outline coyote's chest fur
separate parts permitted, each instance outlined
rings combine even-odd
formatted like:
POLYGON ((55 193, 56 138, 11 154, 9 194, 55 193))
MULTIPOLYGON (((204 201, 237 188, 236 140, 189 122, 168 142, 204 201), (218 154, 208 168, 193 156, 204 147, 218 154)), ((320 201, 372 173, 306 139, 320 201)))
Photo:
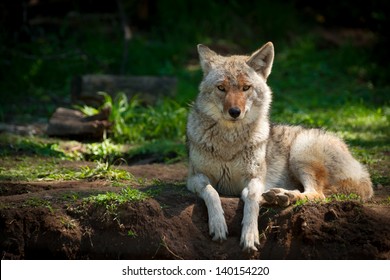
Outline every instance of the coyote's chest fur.
POLYGON ((219 123, 212 120, 193 109, 189 114, 187 132, 190 162, 190 174, 199 173, 203 174, 209 178, 211 183, 222 195, 239 195, 252 178, 262 178, 266 189, 277 186, 282 186, 286 188, 299 188, 300 185, 291 174, 288 161, 290 156, 292 146, 297 136, 301 135, 304 139, 306 134, 311 137, 318 137, 324 133, 318 130, 304 130, 298 126, 271 125, 267 119, 258 119, 251 123, 232 123, 231 126, 223 122, 219 123))
POLYGON ((235 126, 229 127, 213 121, 208 122, 194 112, 189 118, 187 137, 188 137, 189 151, 191 160, 190 167, 195 169, 208 177, 217 190, 221 193, 228 195, 239 195, 248 183, 251 178, 261 176, 261 168, 260 164, 265 155, 266 142, 262 133, 256 131, 257 129, 256 124, 243 126, 235 124, 235 126))

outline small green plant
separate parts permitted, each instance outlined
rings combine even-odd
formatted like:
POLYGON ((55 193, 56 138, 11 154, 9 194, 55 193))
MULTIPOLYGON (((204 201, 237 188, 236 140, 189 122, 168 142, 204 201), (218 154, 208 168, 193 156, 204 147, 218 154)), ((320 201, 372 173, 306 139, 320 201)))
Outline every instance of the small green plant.
POLYGON ((180 105, 173 100, 164 100, 154 106, 141 106, 139 99, 135 97, 129 100, 124 93, 118 93, 115 98, 105 93, 101 93, 105 100, 101 108, 110 107, 111 111, 109 119, 113 124, 111 136, 116 142, 123 143, 138 143, 146 141, 161 139, 179 140, 183 142, 185 131, 187 108, 180 105))
POLYGON ((62 199, 67 200, 77 201, 80 197, 80 194, 75 192, 69 192, 71 193, 67 193, 62 195, 62 199))
POLYGON ((125 151, 123 146, 122 145, 114 144, 112 140, 110 139, 106 139, 101 142, 93 143, 86 144, 85 147, 84 157, 90 160, 106 161, 112 159, 119 158, 125 151))
POLYGON ((60 222, 65 228, 70 230, 76 228, 77 226, 77 221, 73 219, 68 216, 61 216, 60 218, 60 222))
POLYGON ((308 203, 309 201, 309 199, 305 198, 303 199, 299 199, 295 202, 293 206, 296 207, 301 206, 308 203))
POLYGON ((127 235, 132 238, 136 238, 138 236, 137 233, 132 230, 128 230, 127 235))

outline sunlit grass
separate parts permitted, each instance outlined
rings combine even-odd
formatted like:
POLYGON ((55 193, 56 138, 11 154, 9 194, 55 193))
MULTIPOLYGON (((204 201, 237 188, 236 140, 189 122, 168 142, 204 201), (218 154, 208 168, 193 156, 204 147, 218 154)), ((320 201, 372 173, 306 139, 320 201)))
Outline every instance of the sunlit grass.
POLYGON ((114 204, 118 205, 123 204, 127 202, 140 201, 145 199, 148 197, 147 194, 136 189, 129 187, 125 188, 123 188, 119 193, 117 192, 107 192, 103 194, 94 195, 84 199, 85 202, 92 203, 100 204, 101 205, 114 204))
POLYGON ((63 160, 53 159, 49 159, 34 157, 25 157, 21 158, 5 157, 2 162, 2 166, 0 166, 0 180, 9 181, 47 181, 70 180, 96 180, 119 181, 123 180, 130 181, 134 179, 133 175, 122 169, 120 169, 105 162, 99 162, 89 165, 69 167, 64 167, 62 164, 63 160))
POLYGON ((303 125, 309 127, 318 127, 332 131, 350 143, 363 146, 387 145, 389 137, 389 116, 390 118, 389 110, 390 108, 385 106, 377 108, 373 108, 362 104, 353 104, 340 107, 321 108, 314 110, 304 109, 299 112, 282 112, 273 117, 279 121, 287 123, 303 125))
POLYGON ((336 201, 340 202, 341 201, 361 201, 361 199, 359 195, 353 193, 347 194, 340 194, 336 193, 329 196, 324 199, 318 199, 310 200, 306 198, 302 199, 298 199, 293 205, 295 207, 303 206, 303 205, 311 203, 318 204, 326 203, 330 203, 336 201))
POLYGON ((118 207, 122 205, 127 203, 138 202, 147 199, 149 196, 145 193, 131 187, 127 187, 118 192, 108 192, 101 194, 94 195, 83 199, 83 203, 82 207, 93 206, 103 206, 105 209, 105 214, 109 214, 113 219, 119 222, 118 217, 118 207))

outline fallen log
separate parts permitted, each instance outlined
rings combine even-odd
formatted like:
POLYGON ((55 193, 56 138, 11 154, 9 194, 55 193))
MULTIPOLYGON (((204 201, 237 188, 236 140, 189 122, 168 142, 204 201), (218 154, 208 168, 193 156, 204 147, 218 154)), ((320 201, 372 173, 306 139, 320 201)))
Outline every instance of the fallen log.
POLYGON ((176 90, 177 79, 173 77, 136 76, 95 75, 84 75, 75 77, 72 82, 71 93, 73 103, 82 103, 93 106, 101 105, 103 98, 98 92, 105 92, 113 97, 118 93, 121 92, 125 93, 129 99, 136 95, 143 102, 147 104, 154 104, 159 99, 166 97, 173 97, 176 90))
POLYGON ((85 116, 82 112, 75 110, 60 107, 56 109, 56 110, 50 119, 48 127, 46 132, 48 136, 65 137, 69 138, 86 139, 102 139, 105 132, 111 125, 108 119, 108 117, 111 109, 107 108, 103 109, 99 114, 92 116, 85 116))

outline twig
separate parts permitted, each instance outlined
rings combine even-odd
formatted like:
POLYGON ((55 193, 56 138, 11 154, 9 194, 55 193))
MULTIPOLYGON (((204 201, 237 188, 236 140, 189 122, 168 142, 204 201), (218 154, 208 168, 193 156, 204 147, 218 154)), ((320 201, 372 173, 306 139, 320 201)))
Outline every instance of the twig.
POLYGON ((154 254, 153 259, 157 254, 161 246, 165 247, 166 250, 171 254, 178 259, 184 260, 184 259, 176 254, 170 249, 166 243, 165 239, 167 238, 164 236, 162 237, 162 241, 159 245, 159 246, 156 251, 155 256, 154 254))

